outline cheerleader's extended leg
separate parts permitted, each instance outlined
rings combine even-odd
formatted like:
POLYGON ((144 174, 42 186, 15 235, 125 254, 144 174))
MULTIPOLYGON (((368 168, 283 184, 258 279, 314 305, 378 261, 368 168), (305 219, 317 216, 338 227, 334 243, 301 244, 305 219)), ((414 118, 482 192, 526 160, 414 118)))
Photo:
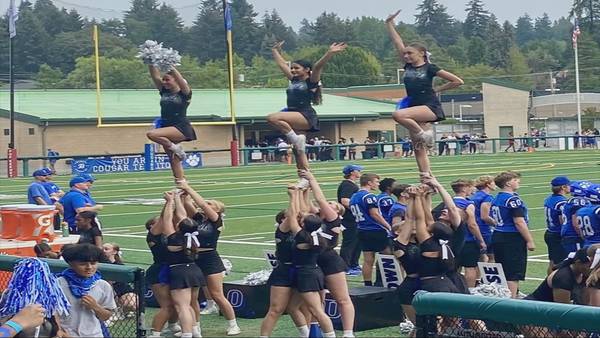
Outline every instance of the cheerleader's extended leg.
POLYGON ((148 131, 146 135, 152 141, 162 145, 169 158, 174 177, 175 177, 176 181, 183 180, 184 176, 183 166, 181 162, 185 157, 185 153, 179 143, 185 141, 186 137, 175 127, 166 127, 162 128, 159 128, 148 131))
POLYGON ((305 154, 306 148, 306 136, 302 134, 298 135, 295 131, 305 131, 310 129, 310 126, 306 118, 300 112, 290 111, 283 112, 278 112, 270 114, 267 117, 268 123, 286 136, 288 140, 294 147, 297 151, 297 157, 296 159, 299 169, 308 169, 308 161, 305 154), (298 157, 303 157, 303 159, 298 160, 298 157), (302 162, 302 168, 299 167, 302 162))

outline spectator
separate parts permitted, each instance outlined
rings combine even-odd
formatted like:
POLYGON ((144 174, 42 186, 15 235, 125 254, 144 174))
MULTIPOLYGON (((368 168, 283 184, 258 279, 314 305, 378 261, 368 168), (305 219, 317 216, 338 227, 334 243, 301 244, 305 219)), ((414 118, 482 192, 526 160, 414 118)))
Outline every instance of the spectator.
POLYGON ((351 136, 350 140, 349 149, 349 160, 356 160, 356 157, 357 145, 353 138, 351 136))
POLYGON ((486 149, 486 144, 488 137, 486 133, 484 131, 481 136, 479 138, 479 153, 483 153, 486 149))
POLYGON ((34 181, 29 185, 28 190, 28 203, 32 204, 43 205, 52 205, 53 203, 47 191, 44 186, 44 183, 48 181, 48 177, 50 176, 50 172, 49 172, 44 169, 40 169, 33 172, 34 181))
POLYGON ((576 131, 574 135, 576 135, 573 137, 573 141, 574 147, 575 149, 579 148, 579 142, 580 136, 579 131, 576 131))
MULTIPOLYGON (((65 193, 61 188, 52 181, 53 177, 52 169, 48 168, 43 168, 47 173, 51 173, 47 177, 45 182, 42 183, 44 187, 48 193, 53 204, 57 205, 56 204, 65 193)), ((61 219, 59 213, 56 213, 54 219, 54 230, 60 230, 61 219)))
POLYGON ((52 251, 52 248, 47 243, 43 242, 42 243, 36 244, 33 248, 34 251, 36 255, 36 257, 41 258, 58 259, 60 255, 56 252, 52 251))
MULTIPOLYGON (((0 327, 0 337, 4 338, 9 337, 13 337, 23 332, 25 333, 42 325, 45 319, 45 310, 40 304, 29 304, 13 316, 0 327)), ((33 335, 27 334, 28 338, 33 335)), ((62 336, 56 335, 57 338, 62 336)))
POLYGON ((468 142, 469 150, 469 154, 476 154, 477 152, 477 148, 479 136, 476 134, 472 136, 471 136, 468 142))
POLYGON ((341 145, 338 147, 339 155, 339 159, 341 160, 345 160, 346 155, 347 151, 346 143, 346 139, 342 137, 338 142, 338 145, 341 145))
POLYGON ((509 151, 507 150, 512 148, 513 152, 516 152, 515 145, 515 141, 513 132, 509 132, 508 135, 508 145, 506 149, 503 151, 507 152, 509 151))
MULTIPOLYGON (((70 232, 73 233, 77 233, 77 229, 75 219, 76 214, 85 211, 90 211, 95 212, 102 210, 103 206, 94 201, 89 194, 89 190, 94 180, 89 174, 87 177, 77 176, 71 179, 69 183, 71 190, 64 195, 59 201, 60 205, 62 206, 64 219, 68 224, 70 232)), ((98 225, 100 224, 96 221, 98 225)))
POLYGON ((49 162, 50 167, 52 174, 56 174, 55 165, 57 161, 59 156, 60 156, 59 152, 53 150, 49 148, 47 150, 47 155, 49 162))
POLYGON ((277 141, 277 157, 278 155, 280 161, 286 163, 287 163, 288 159, 288 154, 289 146, 283 139, 279 138, 277 141))
POLYGON ((408 157, 412 156, 412 141, 409 136, 408 138, 402 139, 399 141, 402 142, 402 156, 404 157, 408 157))
POLYGON ((345 212, 342 218, 342 225, 346 228, 343 233, 343 237, 340 251, 340 255, 344 260, 348 267, 347 274, 353 276, 357 276, 361 274, 361 269, 358 262, 360 255, 360 251, 358 239, 358 232, 355 218, 350 209, 350 200, 353 194, 359 190, 355 182, 360 178, 363 167, 352 164, 344 167, 342 171, 345 179, 339 185, 337 191, 337 201, 345 207, 345 212))
POLYGON ((78 244, 91 244, 103 249, 103 240, 102 233, 98 226, 96 222, 96 218, 97 214, 92 211, 83 211, 78 213, 75 217, 76 225, 78 232, 80 235, 79 239, 78 244))
POLYGON ((438 144, 438 156, 441 156, 445 153, 443 152, 447 152, 447 143, 448 135, 447 133, 443 133, 438 144))
POLYGON ((449 135, 446 141, 447 141, 446 151, 446 155, 451 155, 449 154, 456 155, 457 153, 457 138, 456 133, 451 133, 453 134, 449 135))
MULTIPOLYGON (((113 282, 112 284, 114 292, 118 298, 118 302, 122 305, 124 311, 135 311, 138 302, 137 300, 137 296, 134 292, 133 288, 129 284, 121 282, 113 282)), ((122 258, 122 253, 119 246, 115 243, 104 243, 102 247, 104 253, 109 263, 119 265, 124 265, 122 258)))
POLYGON ((61 325, 69 337, 108 337, 108 331, 104 323, 109 319, 116 308, 112 286, 106 281, 101 279, 101 275, 97 272, 98 262, 105 258, 102 249, 89 244, 76 244, 64 250, 63 257, 70 267, 63 271, 58 280, 60 286, 72 306, 69 316, 60 315, 61 325))

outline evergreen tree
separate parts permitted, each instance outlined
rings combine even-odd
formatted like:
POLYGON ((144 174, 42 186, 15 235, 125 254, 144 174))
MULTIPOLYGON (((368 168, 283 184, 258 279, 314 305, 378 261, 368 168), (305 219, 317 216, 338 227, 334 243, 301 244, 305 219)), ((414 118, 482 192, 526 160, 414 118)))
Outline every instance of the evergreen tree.
POLYGON ((328 45, 336 41, 354 41, 354 34, 349 20, 343 20, 334 13, 323 12, 319 17, 318 16, 313 24, 303 20, 303 26, 301 29, 301 34, 306 34, 311 44, 322 45, 328 45))
POLYGON ((483 0, 470 0, 467 4, 466 10, 467 14, 465 21, 463 25, 463 34, 468 38, 477 37, 485 39, 487 33, 486 29, 490 18, 488 11, 484 9, 483 0))
MULTIPOLYGON (((19 7, 19 19, 17 22, 17 34, 13 41, 14 69, 16 73, 37 73, 40 65, 46 62, 48 55, 48 47, 51 41, 51 37, 45 29, 43 23, 34 13, 32 4, 28 1, 23 1, 19 7)), ((6 33, 2 35, 5 38, 9 37, 6 33)))
POLYGON ((534 38, 534 30, 531 17, 527 14, 519 17, 516 24, 515 37, 518 46, 523 46, 534 38))
POLYGON ((492 14, 488 23, 486 41, 487 48, 486 53, 486 59, 485 64, 498 68, 504 68, 507 66, 509 57, 509 51, 512 45, 511 26, 509 22, 505 22, 503 26, 499 25, 495 16, 492 14), (504 31, 506 27, 507 31, 504 31))
MULTIPOLYGON (((245 0, 237 0, 232 2, 231 6, 233 25, 233 44, 235 52, 237 55, 242 57, 246 62, 250 62, 253 56, 260 52, 262 38, 259 24, 255 21, 258 14, 254 11, 254 7, 245 0)), ((218 39, 224 43, 225 39, 225 33, 218 39)), ((223 17, 221 14, 221 26, 224 27, 223 21, 223 17)))
POLYGON ((352 43, 352 45, 368 50, 375 54, 379 59, 383 59, 391 45, 388 35, 385 29, 384 21, 378 18, 362 16, 364 17, 352 19, 351 24, 354 33, 355 39, 352 43))
MULTIPOLYGON (((187 50, 202 63, 212 59, 219 59, 225 57, 227 52, 225 42, 225 30, 223 20, 222 2, 218 0, 204 0, 200 6, 200 11, 190 30, 190 39, 188 39, 188 45, 187 50)), ((234 31, 237 31, 237 29, 234 21, 234 31)))
POLYGON ((540 40, 544 40, 552 38, 552 23, 547 13, 545 13, 540 17, 536 18, 535 23, 534 29, 535 33, 535 38, 540 40))
POLYGON ((415 15, 417 31, 423 35, 428 34, 434 37, 441 46, 447 46, 456 42, 458 33, 455 29, 454 20, 447 12, 447 8, 439 3, 437 0, 423 0, 423 2, 416 7, 420 14, 415 15))
POLYGON ((581 20, 580 24, 585 25, 587 31, 595 33, 599 32, 598 31, 598 24, 600 21, 600 0, 573 0, 573 4, 570 13, 569 17, 576 17, 581 20))

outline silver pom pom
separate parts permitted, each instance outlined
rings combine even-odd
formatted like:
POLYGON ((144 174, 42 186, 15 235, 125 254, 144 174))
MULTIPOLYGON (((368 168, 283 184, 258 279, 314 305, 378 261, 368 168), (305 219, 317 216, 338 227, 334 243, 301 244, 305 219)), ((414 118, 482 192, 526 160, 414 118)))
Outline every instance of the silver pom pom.
POLYGON ((248 285, 254 286, 255 285, 262 285, 266 284, 269 277, 272 271, 273 270, 267 269, 256 272, 250 273, 243 278, 242 282, 243 284, 248 285))
POLYGON ((409 334, 413 331, 415 327, 413 323, 407 319, 405 321, 400 323, 399 326, 400 333, 404 335, 408 335, 409 334))
POLYGON ((488 297, 505 298, 511 298, 511 293, 509 289, 503 286, 496 283, 492 283, 490 284, 481 284, 474 288, 470 289, 471 294, 484 296, 488 297))
POLYGON ((152 40, 148 40, 139 46, 139 50, 137 57, 143 60, 144 63, 156 66, 162 72, 167 72, 175 66, 180 65, 181 57, 178 51, 171 48, 164 48, 161 43, 152 40))
POLYGON ((233 266, 232 263, 229 259, 222 258, 222 262, 226 270, 224 272, 225 276, 229 275, 229 274, 231 271, 233 266))

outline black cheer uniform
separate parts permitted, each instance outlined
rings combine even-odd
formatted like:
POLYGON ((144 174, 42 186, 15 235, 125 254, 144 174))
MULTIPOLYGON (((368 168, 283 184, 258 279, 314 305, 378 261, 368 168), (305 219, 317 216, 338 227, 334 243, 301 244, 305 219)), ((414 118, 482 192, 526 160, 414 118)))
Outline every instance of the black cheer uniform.
POLYGON ((275 232, 276 251, 275 254, 277 258, 277 265, 271 273, 267 282, 268 286, 287 287, 292 287, 292 251, 294 240, 294 235, 290 232, 282 232, 278 227, 275 232))
POLYGON ((408 105, 409 107, 420 106, 424 105, 430 108, 432 112, 436 115, 436 119, 428 122, 435 122, 445 120, 445 116, 440 102, 433 90, 433 79, 441 69, 434 64, 426 62, 423 65, 416 67, 409 63, 405 64, 404 69, 403 81, 410 101, 408 105))
POLYGON ((153 263, 146 271, 146 282, 149 287, 155 284, 169 284, 169 268, 166 260, 169 253, 167 247, 166 237, 162 234, 154 235, 148 232, 146 239, 146 241, 153 257, 153 263))
POLYGON ((294 236, 294 241, 292 249, 293 276, 292 280, 293 284, 292 286, 299 292, 314 292, 324 290, 324 276, 322 271, 317 265, 317 261, 322 248, 317 245, 313 245, 313 238, 307 231, 302 230, 294 236), (307 249, 299 249, 297 245, 307 244, 311 246, 307 249))
POLYGON ((338 243, 339 234, 333 231, 332 229, 341 227, 341 218, 339 217, 331 222, 324 221, 321 231, 328 237, 331 236, 331 239, 324 237, 327 243, 318 257, 317 263, 325 276, 331 275, 342 272, 345 272, 348 268, 345 262, 334 249, 338 243))
POLYGON ((312 101, 315 96, 315 91, 319 88, 319 83, 310 82, 310 78, 302 80, 293 77, 286 91, 287 97, 287 106, 283 111, 297 111, 303 115, 307 121, 309 125, 308 131, 315 132, 320 130, 318 117, 316 112, 312 106, 312 101))
MULTIPOLYGON (((446 264, 442 258, 442 247, 437 238, 432 237, 419 244, 421 255, 421 263, 418 270, 419 276, 421 283, 421 289, 431 292, 444 292, 459 293, 459 291, 452 281, 447 277, 447 273, 451 270, 453 270, 453 266, 446 264), (428 257, 422 255, 424 252, 434 252, 439 253, 439 257, 428 257)), ((452 257, 452 253, 449 252, 449 257, 452 257)))
POLYGON ((205 286, 206 284, 203 273, 198 266, 194 263, 195 255, 191 254, 186 254, 187 239, 183 233, 175 232, 167 237, 167 245, 170 247, 176 247, 182 249, 178 251, 174 251, 168 250, 167 261, 169 265, 169 283, 170 289, 182 289, 205 286))
POLYGON ((187 109, 191 101, 192 92, 186 95, 181 91, 174 93, 164 87, 162 87, 159 91, 161 97, 160 101, 161 111, 161 118, 160 127, 174 127, 180 131, 185 137, 187 142, 188 141, 196 140, 196 134, 187 117, 187 109))
POLYGON ((419 268, 421 264, 421 253, 419 247, 416 243, 410 242, 405 245, 393 239, 393 250, 396 255, 400 251, 404 252, 398 259, 406 273, 406 277, 397 289, 397 294, 402 305, 411 305, 416 291, 420 290, 420 282, 418 274, 419 268))
POLYGON ((216 222, 212 222, 201 213, 197 213, 192 219, 198 223, 198 239, 200 243, 200 249, 206 249, 208 248, 212 250, 198 251, 197 256, 196 263, 200 268, 205 276, 224 272, 226 269, 216 249, 218 240, 223 226, 223 218, 221 213, 216 222))
POLYGON ((526 297, 527 300, 532 300, 550 302, 554 302, 553 289, 564 289, 573 292, 576 288, 581 287, 581 283, 578 283, 575 275, 572 269, 568 265, 558 269, 551 278, 552 287, 549 286, 548 281, 549 276, 545 278, 543 282, 537 287, 535 291, 526 297))

